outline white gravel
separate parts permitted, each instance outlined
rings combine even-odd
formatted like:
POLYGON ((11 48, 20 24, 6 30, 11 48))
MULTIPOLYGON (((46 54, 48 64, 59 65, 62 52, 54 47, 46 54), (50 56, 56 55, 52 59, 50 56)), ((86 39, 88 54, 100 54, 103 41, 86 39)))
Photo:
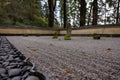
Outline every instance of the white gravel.
POLYGON ((44 72, 49 76, 50 80, 120 80, 120 38, 104 38, 104 37, 100 40, 93 40, 92 37, 72 37, 72 39, 71 41, 67 41, 63 40, 63 36, 58 39, 52 39, 52 36, 45 36, 35 37, 37 36, 27 37, 13 36, 11 37, 7 37, 9 41, 13 44, 23 53, 28 57, 30 57, 30 60, 36 64, 36 68, 40 71, 44 72))

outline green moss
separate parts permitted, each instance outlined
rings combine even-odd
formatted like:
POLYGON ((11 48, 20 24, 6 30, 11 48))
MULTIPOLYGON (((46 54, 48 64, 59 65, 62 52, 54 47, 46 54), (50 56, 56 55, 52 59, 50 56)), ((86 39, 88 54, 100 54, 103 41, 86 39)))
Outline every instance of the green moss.
POLYGON ((24 37, 28 37, 30 35, 28 34, 23 34, 24 37))
POLYGON ((71 36, 67 35, 65 35, 64 38, 64 40, 71 40, 71 36))
POLYGON ((101 36, 100 34, 95 34, 97 33, 93 34, 93 39, 100 40, 101 36))
POLYGON ((57 39, 58 37, 58 32, 55 32, 53 36, 53 39, 57 39))

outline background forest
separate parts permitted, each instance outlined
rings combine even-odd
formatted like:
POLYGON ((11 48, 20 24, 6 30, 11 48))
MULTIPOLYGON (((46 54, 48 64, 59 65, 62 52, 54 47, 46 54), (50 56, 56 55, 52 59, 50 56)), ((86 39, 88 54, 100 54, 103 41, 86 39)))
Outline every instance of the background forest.
POLYGON ((31 26, 43 27, 58 28, 65 28, 68 26, 72 26, 70 27, 77 28, 82 26, 97 25, 116 24, 120 23, 120 0, 0 0, 0 25, 11 25, 28 27, 31 26))

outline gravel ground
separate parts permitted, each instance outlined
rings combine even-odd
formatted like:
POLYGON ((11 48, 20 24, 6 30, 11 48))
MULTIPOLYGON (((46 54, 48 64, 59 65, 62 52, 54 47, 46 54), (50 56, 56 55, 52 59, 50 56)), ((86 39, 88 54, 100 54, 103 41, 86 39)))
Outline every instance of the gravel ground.
POLYGON ((22 37, 14 36, 12 37, 7 37, 9 41, 13 44, 24 54, 28 57, 29 57, 31 61, 35 63, 36 65, 37 70, 40 71, 44 72, 49 76, 50 80, 120 80, 120 38, 104 38, 104 37, 100 40, 94 40, 90 37, 72 37, 72 39, 71 41, 67 41, 63 40, 63 36, 58 39, 52 39, 52 37, 50 36, 46 36, 34 37, 36 36, 28 37, 22 37))

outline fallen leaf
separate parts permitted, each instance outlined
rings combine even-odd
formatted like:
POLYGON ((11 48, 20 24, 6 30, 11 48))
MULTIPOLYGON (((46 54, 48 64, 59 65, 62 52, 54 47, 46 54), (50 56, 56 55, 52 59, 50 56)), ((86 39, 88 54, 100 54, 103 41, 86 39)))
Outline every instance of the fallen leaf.
POLYGON ((37 49, 30 49, 33 51, 37 51, 37 49))
POLYGON ((112 49, 110 48, 106 49, 109 51, 112 51, 112 49))
POLYGON ((67 74, 72 74, 74 72, 70 69, 68 69, 64 72, 67 74))
POLYGON ((29 48, 31 47, 26 47, 29 48))
POLYGON ((29 62, 32 58, 32 56, 29 56, 28 59, 29 62))

